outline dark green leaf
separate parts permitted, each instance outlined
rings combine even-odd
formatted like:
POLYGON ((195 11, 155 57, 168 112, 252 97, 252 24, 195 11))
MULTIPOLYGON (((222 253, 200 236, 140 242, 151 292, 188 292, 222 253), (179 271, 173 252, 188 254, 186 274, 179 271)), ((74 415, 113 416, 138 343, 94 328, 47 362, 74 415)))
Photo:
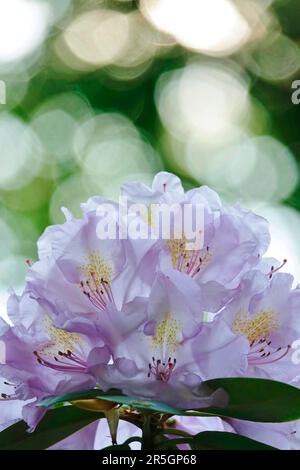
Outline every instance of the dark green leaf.
POLYGON ((101 413, 89 412, 70 406, 69 406, 48 411, 45 417, 39 424, 33 433, 27 433, 27 426, 23 420, 11 426, 0 433, 0 450, 42 450, 49 447, 81 429, 103 416, 101 413))
POLYGON ((224 378, 207 381, 204 385, 207 387, 208 393, 216 390, 222 388, 228 396, 228 403, 224 408, 212 407, 199 410, 202 414, 204 412, 219 416, 230 417, 246 420, 261 422, 282 422, 295 420, 300 418, 300 389, 287 384, 266 379, 244 378, 224 378))
POLYGON ((206 431, 207 432, 202 432, 195 436, 192 440, 188 442, 193 450, 279 450, 272 447, 262 443, 237 434, 224 432, 206 431))

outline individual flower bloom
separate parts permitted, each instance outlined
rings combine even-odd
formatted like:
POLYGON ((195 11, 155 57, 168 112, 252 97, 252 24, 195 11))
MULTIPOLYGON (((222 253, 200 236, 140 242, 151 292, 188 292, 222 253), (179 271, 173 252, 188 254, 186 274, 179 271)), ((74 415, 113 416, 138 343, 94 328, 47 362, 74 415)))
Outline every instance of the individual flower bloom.
POLYGON ((207 214, 204 210, 203 245, 196 249, 189 249, 190 243, 185 239, 175 239, 166 240, 162 252, 167 254, 163 258, 163 265, 169 264, 175 269, 188 275, 198 283, 203 284, 214 281, 228 288, 236 288, 242 275, 251 268, 256 266, 267 249, 269 242, 269 235, 267 223, 264 219, 248 211, 235 207, 222 207, 220 211, 215 211, 212 219, 207 214))
POLYGON ((238 336, 242 336, 248 340, 247 365, 245 376, 263 377, 290 382, 297 376, 297 368, 291 359, 291 345, 293 341, 299 338, 300 330, 299 319, 300 291, 292 288, 293 278, 290 274, 275 272, 274 268, 268 275, 255 270, 246 274, 241 282, 233 300, 226 306, 220 314, 230 327, 233 333, 238 336))
POLYGON ((102 341, 108 348, 112 348, 146 319, 146 298, 140 297, 135 297, 131 300, 117 306, 115 293, 119 293, 119 287, 115 284, 102 280, 98 281, 93 271, 91 275, 94 281, 80 281, 79 285, 66 280, 64 275, 54 262, 48 263, 43 260, 34 264, 28 275, 27 289, 30 293, 48 313, 57 327, 67 331, 85 334, 95 342, 102 341), (121 324, 121 329, 115 326, 121 324))
POLYGON ((63 224, 55 227, 47 234, 48 256, 45 256, 28 270, 27 283, 27 290, 47 309, 57 325, 65 329, 76 331, 79 327, 81 332, 85 332, 98 337, 102 337, 103 341, 113 344, 121 339, 116 333, 115 325, 121 322, 123 335, 135 329, 144 319, 144 307, 140 294, 144 294, 142 282, 136 272, 136 259, 130 256, 130 247, 127 240, 109 239, 99 239, 97 229, 101 218, 92 210, 85 213, 83 219, 69 219, 63 224))
POLYGON ((13 293, 8 302, 8 313, 13 324, 12 328, 1 320, 0 340, 4 346, 5 355, 0 366, 0 375, 5 378, 5 388, 1 388, 1 399, 9 403, 16 400, 31 401, 24 404, 23 417, 32 429, 44 414, 44 410, 36 407, 36 401, 51 395, 57 395, 78 390, 90 388, 96 385, 93 377, 89 372, 89 368, 92 364, 93 356, 97 355, 97 360, 107 362, 111 356, 103 343, 93 344, 89 338, 84 335, 66 332, 55 327, 47 313, 41 308, 37 302, 29 297, 28 292, 19 297, 13 293))
POLYGON ((233 428, 235 432, 241 435, 258 441, 281 450, 299 450, 300 444, 300 422, 296 421, 280 423, 264 423, 247 421, 235 419, 227 419, 226 422, 233 428))
MULTIPOLYGON (((130 200, 131 207, 135 207, 135 203, 144 203, 148 209, 149 214, 137 215, 140 223, 149 226, 151 235, 153 231, 157 240, 151 244, 144 242, 144 253, 139 249, 140 256, 145 255, 149 263, 158 265, 160 270, 167 273, 172 269, 189 276, 196 283, 202 286, 207 292, 206 298, 215 301, 205 304, 206 310, 216 312, 227 302, 231 295, 230 290, 236 288, 242 275, 251 268, 256 266, 268 247, 270 239, 267 221, 255 214, 238 206, 228 207, 222 204, 217 194, 206 186, 194 189, 185 193, 178 178, 171 174, 162 171, 155 177, 151 188, 139 183, 131 182, 122 186, 122 194, 130 200), (163 221, 170 224, 169 231, 165 231, 163 221), (164 210, 168 208, 170 213, 166 216, 164 210), (180 230, 175 236, 174 229, 180 230)), ((150 275, 155 276, 155 269, 150 269, 150 275)), ((147 281, 151 283, 148 272, 147 281)))
POLYGON ((205 390, 201 386, 201 381, 210 377, 201 375, 207 361, 212 367, 211 377, 218 375, 220 370, 222 375, 230 375, 234 368, 241 369, 243 360, 243 354, 237 354, 238 349, 243 349, 246 342, 244 338, 238 338, 232 334, 230 338, 218 338, 221 331, 202 324, 201 303, 187 291, 184 295, 170 279, 162 273, 158 273, 149 298, 147 313, 149 318, 138 330, 134 331, 122 342, 115 349, 113 353, 113 362, 107 365, 94 366, 94 372, 96 379, 104 390, 118 388, 125 394, 143 399, 154 399, 181 408, 195 408, 207 406, 215 399, 224 399, 224 394, 217 392, 215 397, 208 397, 205 390), (217 360, 212 359, 215 350, 217 354, 217 360), (217 367, 219 371, 215 374, 213 367, 217 367), (222 364, 217 363, 222 359, 222 364), (234 348, 235 354, 231 353, 234 348))

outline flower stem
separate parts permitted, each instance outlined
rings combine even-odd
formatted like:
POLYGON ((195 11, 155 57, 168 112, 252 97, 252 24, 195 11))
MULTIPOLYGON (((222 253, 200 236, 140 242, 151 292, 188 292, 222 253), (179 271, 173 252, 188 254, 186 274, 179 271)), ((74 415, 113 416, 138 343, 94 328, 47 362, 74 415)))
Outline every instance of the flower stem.
POLYGON ((154 437, 152 432, 151 419, 151 415, 150 413, 146 413, 142 416, 144 417, 144 421, 142 431, 142 444, 141 449, 144 450, 152 450, 154 447, 154 443, 153 441, 154 437))

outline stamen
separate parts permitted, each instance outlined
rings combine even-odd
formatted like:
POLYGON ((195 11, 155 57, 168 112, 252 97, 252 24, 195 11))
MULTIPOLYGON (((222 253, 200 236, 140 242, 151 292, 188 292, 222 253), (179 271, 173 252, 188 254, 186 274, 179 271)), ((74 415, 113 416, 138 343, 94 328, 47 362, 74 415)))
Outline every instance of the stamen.
POLYGON ((106 293, 108 297, 110 302, 113 303, 114 303, 114 299, 111 287, 109 283, 102 278, 101 280, 101 284, 102 284, 106 293))
POLYGON ((165 383, 167 383, 169 380, 171 376, 172 372, 175 367, 176 363, 176 359, 174 357, 173 362, 171 357, 169 357, 167 363, 161 361, 161 359, 156 359, 152 356, 152 365, 150 362, 148 365, 149 370, 147 375, 149 379, 150 378, 152 374, 153 375, 157 381, 161 381, 165 383))
POLYGON ((60 360, 57 356, 53 356, 55 362, 54 363, 49 360, 45 359, 38 351, 34 351, 33 353, 36 357, 39 364, 44 366, 58 371, 67 372, 79 372, 83 373, 87 372, 87 366, 86 362, 81 359, 70 351, 68 350, 67 352, 57 351, 57 355, 61 358, 65 358, 67 360, 65 361, 61 359, 60 360))
POLYGON ((83 293, 96 308, 102 311, 106 309, 107 305, 110 303, 114 304, 115 303, 111 287, 109 282, 104 279, 103 277, 99 280, 95 272, 91 271, 89 274, 91 282, 88 280, 80 282, 80 287, 83 293))
POLYGON ((3 383, 8 386, 16 387, 16 385, 6 381, 3 382, 3 383))
POLYGON ((187 274, 190 274, 192 271, 197 261, 198 257, 200 253, 200 251, 199 250, 195 250, 192 255, 191 257, 191 261, 190 262, 187 270, 187 274))
POLYGON ((203 249, 199 250, 191 250, 186 248, 187 245, 185 241, 174 239, 168 241, 168 246, 170 253, 174 269, 179 271, 184 272, 194 278, 205 266, 211 259, 211 255, 210 250, 208 246, 203 249))
MULTIPOLYGON (((18 398, 15 393, 11 394, 4 393, 0 393, 0 401, 3 400, 17 400, 18 398)), ((14 388, 15 390, 17 387, 17 385, 4 380, 3 383, 5 386, 9 386, 14 388)))
POLYGON ((284 259, 280 266, 278 266, 275 270, 274 266, 272 266, 270 271, 271 272, 267 273, 267 276, 271 279, 273 275, 274 274, 284 267, 284 266, 287 262, 287 259, 284 259))
POLYGON ((0 396, 0 401, 3 400, 18 400, 19 398, 14 394, 8 395, 10 394, 1 393, 0 396))
POLYGON ((271 341, 263 340, 264 346, 252 351, 248 352, 248 361, 249 365, 256 365, 256 366, 269 364, 274 363, 284 358, 289 352, 291 348, 291 344, 283 348, 281 347, 273 348, 271 345, 271 341))

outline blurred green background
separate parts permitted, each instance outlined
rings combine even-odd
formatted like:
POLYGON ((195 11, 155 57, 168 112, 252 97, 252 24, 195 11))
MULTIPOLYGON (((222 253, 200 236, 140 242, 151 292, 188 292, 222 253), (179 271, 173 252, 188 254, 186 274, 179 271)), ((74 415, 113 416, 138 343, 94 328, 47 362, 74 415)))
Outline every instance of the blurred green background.
POLYGON ((1 0, 0 5, 0 229, 0 308, 4 315, 8 287, 21 288, 26 270, 26 259, 36 260, 36 242, 46 225, 62 222, 61 205, 79 213, 79 203, 96 193, 117 199, 122 181, 137 179, 149 182, 157 171, 165 169, 182 176, 186 189, 204 183, 217 190, 227 202, 239 202, 269 218, 273 237, 269 254, 288 261, 286 268, 300 281, 299 211, 300 107, 291 102, 293 80, 300 79, 300 0, 122 0, 1 0))

